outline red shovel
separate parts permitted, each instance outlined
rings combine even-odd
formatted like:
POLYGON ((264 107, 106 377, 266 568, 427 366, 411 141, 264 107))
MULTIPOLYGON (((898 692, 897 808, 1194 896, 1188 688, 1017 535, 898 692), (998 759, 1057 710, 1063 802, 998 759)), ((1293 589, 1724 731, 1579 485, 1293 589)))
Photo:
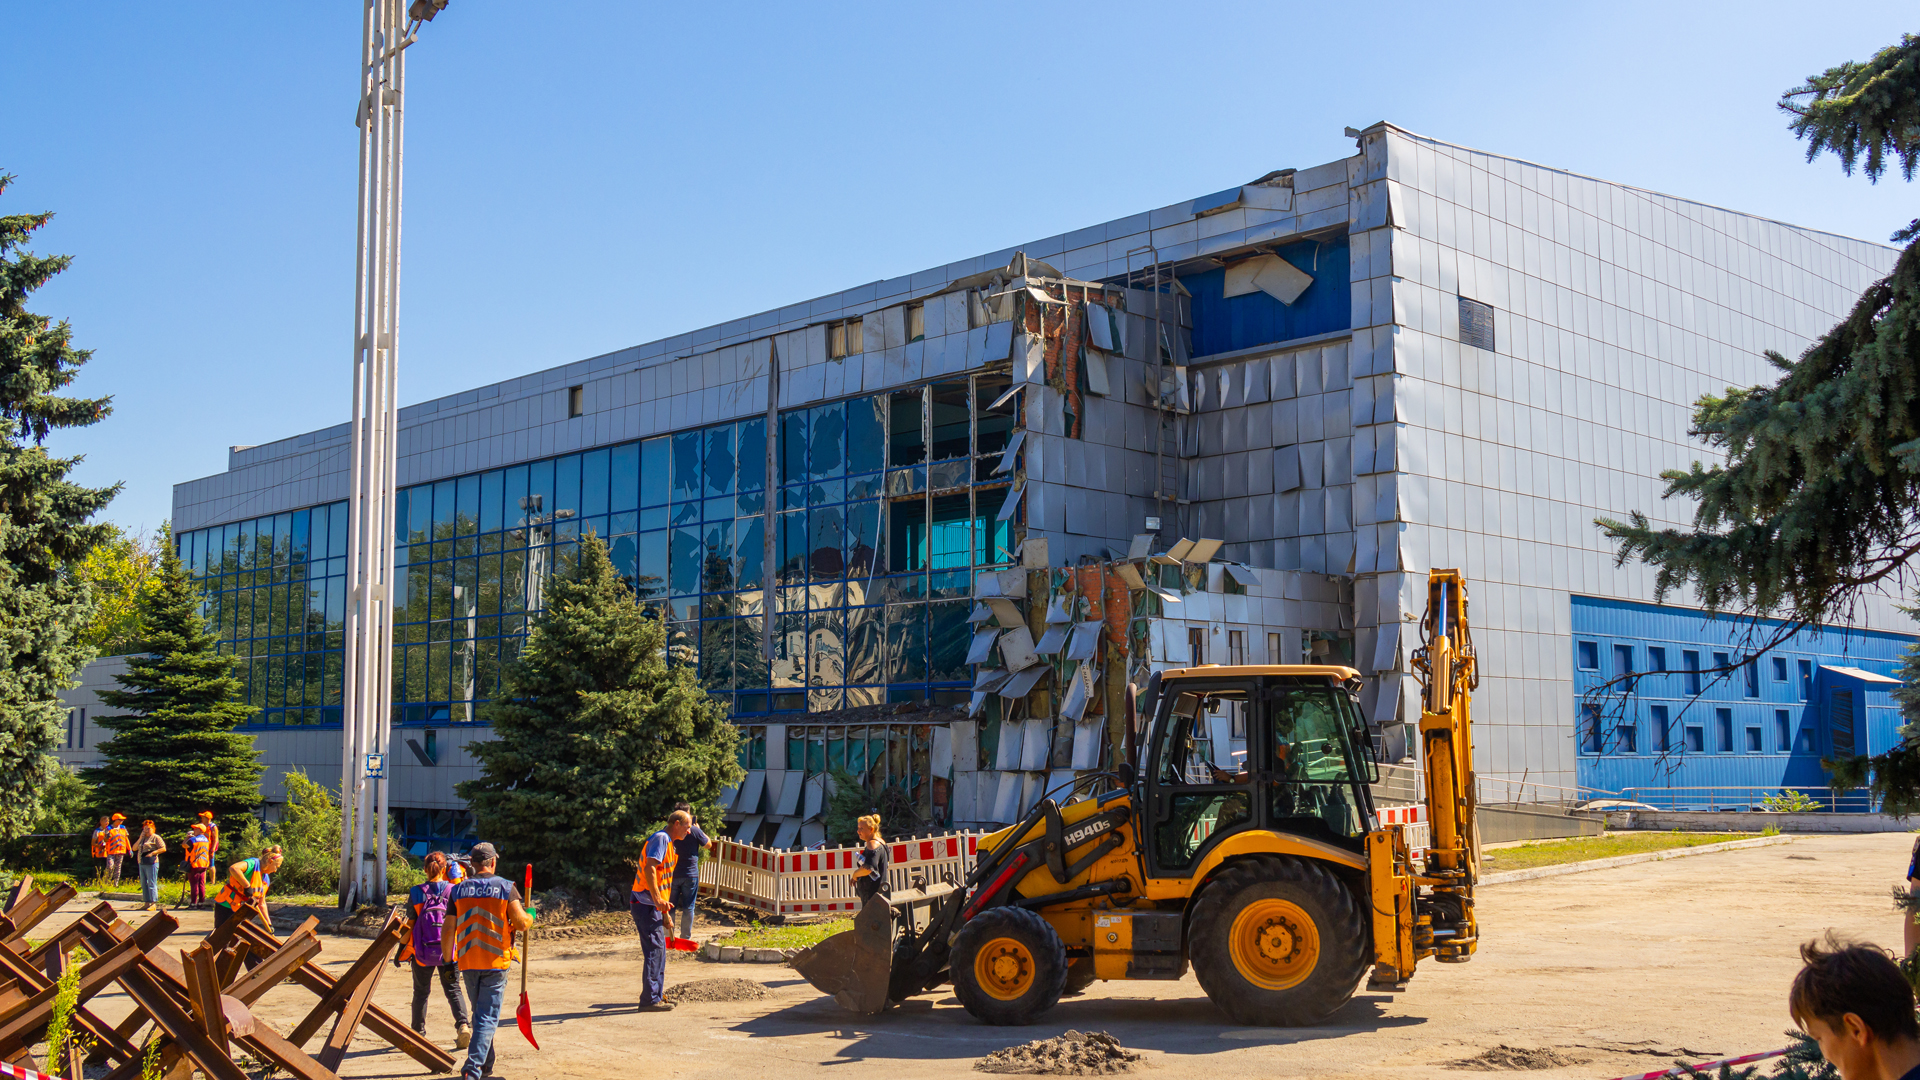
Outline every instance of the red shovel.
MULTIPOLYGON (((530 948, 531 928, 524 932, 522 955, 522 984, 516 1016, 517 1025, 521 1033, 537 1051, 539 1046, 533 1034, 531 1006, 526 988, 527 961, 530 948)), ((525 874, 525 892, 529 903, 531 903, 531 886, 532 876, 531 865, 528 863, 525 874)))

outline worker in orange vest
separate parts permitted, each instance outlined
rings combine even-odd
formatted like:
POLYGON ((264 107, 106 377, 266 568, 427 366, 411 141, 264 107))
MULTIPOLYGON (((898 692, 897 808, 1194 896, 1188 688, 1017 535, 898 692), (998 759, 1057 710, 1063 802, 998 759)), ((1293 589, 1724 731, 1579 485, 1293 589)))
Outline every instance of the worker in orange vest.
POLYGON ((206 876, 212 864, 213 850, 206 825, 197 823, 191 826, 183 848, 187 869, 189 892, 188 903, 196 906, 206 901, 206 876))
POLYGON ((209 810, 203 810, 198 813, 198 820, 205 828, 209 843, 209 853, 214 859, 218 857, 220 845, 218 827, 214 820, 213 812, 209 810))
POLYGON ((639 1001, 639 1011, 669 1011, 675 1006, 663 998, 669 919, 674 909, 671 899, 671 887, 678 855, 675 844, 689 835, 693 827, 690 812, 675 809, 669 816, 666 827, 647 837, 631 888, 630 912, 641 940, 643 959, 643 986, 639 1001))
POLYGON ((108 879, 111 842, 111 818, 103 815, 99 820, 99 826, 92 832, 90 849, 92 856, 96 861, 96 878, 105 883, 108 879))
POLYGON ((125 815, 117 812, 111 815, 111 825, 108 836, 108 874, 109 884, 117 886, 121 879, 122 864, 125 856, 130 853, 132 845, 130 837, 124 825, 125 815))
MULTIPOLYGON (((256 857, 241 860, 232 864, 225 882, 214 898, 214 924, 217 929, 243 909, 257 911, 262 928, 271 926, 265 897, 271 885, 271 875, 279 869, 283 860, 283 849, 276 844, 262 849, 256 857)), ((260 957, 250 953, 246 963, 249 970, 259 965, 260 957)))
POLYGON ((514 933, 530 929, 537 913, 524 906, 516 885, 495 875, 498 855, 492 844, 481 842, 469 851, 473 873, 454 887, 451 896, 455 960, 461 972, 472 1011, 472 1032, 461 1080, 478 1080, 492 1071, 494 1038, 506 989, 508 971, 517 955, 513 945, 514 933))

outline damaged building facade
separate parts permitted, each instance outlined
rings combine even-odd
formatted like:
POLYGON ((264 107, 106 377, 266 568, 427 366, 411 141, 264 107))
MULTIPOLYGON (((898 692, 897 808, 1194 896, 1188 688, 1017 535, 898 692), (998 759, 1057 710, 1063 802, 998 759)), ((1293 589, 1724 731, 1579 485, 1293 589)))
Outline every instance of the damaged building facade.
MULTIPOLYGON (((1893 250, 1441 142, 1382 124, 1355 133, 1355 155, 1306 169, 1285 169, 1205 197, 415 405, 402 411, 391 806, 402 837, 457 845, 472 825, 452 786, 476 773, 466 745, 487 735, 477 716, 540 607, 541 583, 595 533, 743 729, 747 775, 728 816, 743 837, 784 846, 818 839, 828 790, 847 775, 868 786, 891 819, 924 828, 1009 821, 1050 786, 1126 754, 1125 693, 1152 669, 1200 663, 1343 662, 1364 673, 1363 707, 1383 759, 1413 754, 1411 654, 1429 566, 1458 566, 1471 583, 1482 676, 1475 740, 1480 774, 1545 787, 1711 784, 1775 786, 1836 746, 1825 672, 1887 677, 1912 625, 1884 602, 1783 659, 1806 697, 1729 701, 1733 742, 1690 749, 1682 653, 1726 651, 1726 632, 1674 599, 1658 607, 1645 568, 1617 565, 1594 517, 1687 512, 1662 503, 1659 473, 1707 456, 1686 430, 1700 394, 1770 378, 1763 350, 1796 354, 1892 265, 1893 250), (1599 659, 1650 676, 1594 707, 1599 659), (1785 745, 1774 738, 1780 708, 1796 709, 1785 745), (1648 607, 1636 622, 1601 602, 1648 607)), ((288 768, 338 781, 348 433, 345 425, 232 451, 227 471, 175 487, 174 532, 257 704, 271 798, 288 768)), ((71 698, 79 722, 65 757, 84 761, 100 666, 71 698)), ((1213 759, 1231 764, 1242 721, 1224 713, 1213 722, 1213 759)), ((1864 707, 1844 736, 1866 746, 1877 736, 1864 707)))

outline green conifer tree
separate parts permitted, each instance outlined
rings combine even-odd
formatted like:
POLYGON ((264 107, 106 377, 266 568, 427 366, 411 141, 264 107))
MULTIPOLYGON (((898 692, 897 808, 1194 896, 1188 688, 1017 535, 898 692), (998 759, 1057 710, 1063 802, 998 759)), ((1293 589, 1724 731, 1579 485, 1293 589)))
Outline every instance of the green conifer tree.
MULTIPOLYGON (((72 347, 70 325, 26 311, 26 297, 70 264, 67 256, 39 257, 20 248, 51 217, 50 213, 0 216, 0 792, 0 839, 21 835, 37 814, 40 794, 51 785, 57 765, 52 755, 66 712, 57 699, 92 653, 79 637, 92 611, 89 589, 73 570, 101 539, 107 527, 84 523, 111 500, 120 487, 86 488, 66 479, 80 458, 51 456, 42 445, 52 430, 89 426, 109 414, 108 400, 59 397, 91 354, 72 347)), ((13 178, 0 173, 0 195, 13 178)))
POLYGON ((232 730, 258 711, 239 700, 241 684, 234 674, 232 657, 220 652, 201 612, 203 595, 184 567, 169 536, 164 543, 157 587, 139 599, 141 652, 130 657, 126 673, 115 676, 122 689, 101 693, 104 704, 122 712, 98 721, 116 734, 100 745, 101 765, 84 772, 95 787, 100 808, 126 812, 131 819, 153 818, 164 836, 177 836, 206 808, 222 821, 250 814, 261 801, 259 783, 263 770, 252 736, 232 730))
POLYGON ((703 819, 718 820, 716 796, 744 775, 736 759, 739 735, 722 706, 703 691, 692 667, 668 663, 663 626, 656 615, 637 604, 634 593, 610 563, 604 543, 589 536, 573 566, 546 585, 544 611, 534 620, 520 657, 503 671, 502 697, 480 710, 496 737, 469 747, 482 766, 482 775, 455 788, 474 810, 481 838, 501 846, 503 865, 533 861, 541 878, 588 896, 600 896, 678 801, 689 801, 703 819))

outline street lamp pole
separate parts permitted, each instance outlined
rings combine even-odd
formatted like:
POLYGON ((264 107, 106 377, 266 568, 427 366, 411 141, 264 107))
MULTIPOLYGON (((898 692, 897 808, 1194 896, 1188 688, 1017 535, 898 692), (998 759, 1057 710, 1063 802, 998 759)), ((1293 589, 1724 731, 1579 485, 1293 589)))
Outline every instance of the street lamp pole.
POLYGON ((352 548, 343 694, 340 902, 342 908, 385 901, 389 805, 385 765, 392 724, 391 677, 395 478, 397 442, 397 310, 399 291, 405 50, 415 41, 420 26, 447 5, 441 0, 364 0, 360 99, 355 122, 360 131, 350 489, 352 548))

